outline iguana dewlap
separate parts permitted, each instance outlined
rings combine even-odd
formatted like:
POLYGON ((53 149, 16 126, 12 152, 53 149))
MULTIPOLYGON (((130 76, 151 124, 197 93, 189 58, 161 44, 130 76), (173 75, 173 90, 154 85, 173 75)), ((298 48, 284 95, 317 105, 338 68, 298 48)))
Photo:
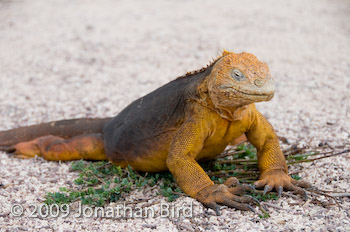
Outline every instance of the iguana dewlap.
MULTIPOLYGON (((283 188, 303 193, 302 189, 298 187, 299 183, 288 176, 286 162, 279 146, 278 139, 271 125, 255 107, 254 102, 269 101, 274 95, 274 81, 266 64, 258 60, 254 55, 247 53, 237 54, 225 51, 220 57, 207 67, 178 78, 133 102, 112 119, 105 123, 101 133, 80 135, 68 139, 60 134, 45 135, 29 142, 18 143, 12 147, 20 158, 34 157, 36 153, 49 160, 66 160, 81 159, 100 160, 107 159, 116 164, 124 167, 130 164, 135 170, 151 172, 170 170, 177 183, 186 194, 197 199, 207 206, 217 210, 217 204, 222 204, 241 209, 250 209, 245 203, 252 202, 249 198, 233 195, 240 192, 237 188, 232 188, 228 182, 224 185, 215 185, 201 167, 197 161, 212 159, 221 153, 230 142, 244 134, 257 149, 260 179, 254 184, 258 187, 265 187, 265 192, 270 191, 274 188, 280 193, 283 188)), ((2 136, 6 133, 0 134, 0 146, 2 136)))

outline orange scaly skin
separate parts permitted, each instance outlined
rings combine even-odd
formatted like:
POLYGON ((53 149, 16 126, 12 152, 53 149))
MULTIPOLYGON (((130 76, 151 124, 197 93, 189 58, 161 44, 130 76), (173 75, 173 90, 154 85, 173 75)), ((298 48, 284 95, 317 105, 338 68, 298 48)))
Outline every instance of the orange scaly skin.
MULTIPOLYGON (((148 104, 161 96, 173 100, 173 95, 166 95, 167 85, 132 103, 114 119, 105 124, 103 135, 84 135, 65 140, 58 138, 54 141, 52 136, 46 136, 30 142, 20 143, 14 146, 16 153, 21 158, 30 157, 38 153, 48 160, 99 159, 107 159, 118 165, 125 166, 130 165, 137 170, 150 172, 155 171, 170 170, 177 183, 185 193, 218 212, 217 203, 244 210, 252 209, 247 203, 255 203, 251 198, 238 196, 246 187, 236 187, 232 178, 223 185, 215 185, 197 162, 212 159, 224 151, 225 147, 231 142, 244 134, 251 143, 257 148, 260 173, 260 179, 255 183, 256 187, 265 187, 265 192, 271 191, 274 187, 280 195, 283 188, 303 194, 304 190, 299 187, 308 187, 306 183, 296 181, 288 176, 286 162, 280 148, 278 139, 271 125, 255 107, 254 102, 267 101, 274 96, 274 81, 266 64, 258 60, 254 55, 247 53, 237 54, 225 51, 211 66, 179 78, 168 85, 185 83, 185 88, 189 90, 180 96, 175 108, 168 111, 160 110, 161 105, 156 105, 149 111, 148 104), (154 115, 143 115, 133 121, 132 115, 139 115, 143 108, 154 115), (146 128, 153 121, 164 117, 151 130, 146 128)), ((183 88, 176 91, 184 91, 183 88)))
POLYGON ((207 80, 201 87, 201 92, 206 96, 201 98, 200 105, 194 105, 193 110, 189 116, 188 123, 184 123, 176 135, 167 158, 167 165, 179 185, 186 193, 212 208, 216 209, 216 203, 227 204, 237 208, 237 205, 231 205, 233 197, 228 188, 222 185, 215 186, 196 161, 219 152, 213 152, 213 149, 222 150, 234 139, 245 133, 248 139, 257 149, 261 176, 256 185, 261 187, 267 184, 266 192, 274 188, 278 190, 284 187, 288 189, 298 189, 291 182, 295 183, 287 174, 287 168, 285 158, 281 151, 277 137, 271 125, 256 109, 253 102, 272 99, 274 90, 273 81, 267 65, 257 60, 255 56, 247 53, 239 54, 224 52, 222 60, 217 62, 207 80), (232 69, 239 69, 246 77, 241 86, 233 81, 231 75, 232 69), (246 96, 240 92, 255 94, 246 96))

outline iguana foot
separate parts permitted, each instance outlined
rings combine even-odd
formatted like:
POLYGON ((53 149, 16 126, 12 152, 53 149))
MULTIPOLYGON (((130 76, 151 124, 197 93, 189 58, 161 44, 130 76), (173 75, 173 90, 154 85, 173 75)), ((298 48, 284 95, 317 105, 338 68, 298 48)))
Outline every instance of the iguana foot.
POLYGON ((42 153, 43 148, 55 142, 63 141, 63 139, 59 137, 48 135, 50 136, 46 136, 40 137, 31 141, 25 142, 20 142, 13 146, 14 150, 10 153, 14 153, 14 158, 27 159, 33 158, 36 156, 42 156, 43 151, 42 153))
POLYGON ((70 139, 66 140, 60 137, 50 135, 46 136, 40 137, 31 141, 26 142, 22 142, 15 145, 8 149, 12 153, 14 153, 14 157, 24 159, 34 158, 36 156, 42 156, 45 160, 60 161, 66 161, 83 159, 90 160, 106 160, 107 158, 104 151, 104 146, 103 139, 101 134, 88 134, 74 137, 70 139))
POLYGON ((247 196, 238 196, 234 194, 241 194, 252 189, 248 185, 244 185, 236 186, 240 182, 235 178, 229 178, 224 184, 216 185, 209 186, 197 193, 196 198, 199 201, 205 206, 214 210, 218 216, 219 214, 220 216, 219 205, 225 205, 229 207, 241 210, 248 211, 256 213, 255 209, 249 204, 256 205, 260 205, 259 201, 253 197, 247 196), (237 187, 229 187, 233 185, 237 187))
POLYGON ((2 146, 1 148, 0 146, 0 151, 6 152, 7 153, 11 153, 15 152, 16 149, 12 146, 2 146))
POLYGON ((254 184, 256 188, 260 188, 264 187, 264 194, 265 194, 275 189, 278 194, 279 198, 280 197, 283 190, 293 191, 296 194, 300 195, 306 199, 308 198, 307 193, 304 188, 310 188, 311 184, 305 181, 300 180, 296 180, 287 175, 284 170, 273 170, 266 173, 264 173, 260 176, 260 180, 256 181, 254 184))
POLYGON ((16 150, 15 146, 8 146, 4 147, 0 147, 0 151, 2 151, 8 153, 13 154, 13 157, 23 159, 27 159, 35 157, 35 153, 34 155, 28 155, 16 154, 16 150))

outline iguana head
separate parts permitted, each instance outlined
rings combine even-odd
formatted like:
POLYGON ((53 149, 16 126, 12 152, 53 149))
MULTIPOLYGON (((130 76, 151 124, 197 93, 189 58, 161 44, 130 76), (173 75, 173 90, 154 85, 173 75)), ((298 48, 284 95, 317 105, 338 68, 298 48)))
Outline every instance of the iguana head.
POLYGON ((210 98, 216 108, 229 110, 256 102, 267 101, 273 97, 275 89, 274 84, 274 80, 267 65, 256 58, 253 54, 245 53, 236 54, 228 51, 224 51, 221 57, 215 62, 208 80, 208 86, 207 86, 210 98))

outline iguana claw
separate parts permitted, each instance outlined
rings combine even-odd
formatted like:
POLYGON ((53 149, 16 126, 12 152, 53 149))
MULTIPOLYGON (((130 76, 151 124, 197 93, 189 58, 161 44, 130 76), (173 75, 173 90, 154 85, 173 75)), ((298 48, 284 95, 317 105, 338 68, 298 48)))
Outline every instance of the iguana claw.
POLYGON ((250 210, 251 211, 256 214, 257 214, 257 212, 252 206, 248 205, 247 206, 250 210))
POLYGON ((277 187, 278 198, 280 198, 283 191, 283 187, 282 186, 278 186, 280 187, 277 187))
POLYGON ((249 195, 244 196, 247 197, 251 199, 258 205, 260 205, 260 201, 254 197, 253 197, 249 195))
POLYGON ((269 192, 274 188, 272 186, 266 185, 265 184, 263 195, 267 195, 265 194, 269 192))
POLYGON ((249 184, 248 186, 250 187, 251 191, 256 191, 255 185, 253 184, 249 184))
POLYGON ((255 187, 260 188, 264 187, 263 193, 264 195, 274 189, 276 190, 278 197, 280 197, 284 189, 290 191, 291 191, 301 196, 306 200, 308 199, 307 192, 302 188, 311 188, 311 184, 307 183, 309 182, 296 180, 287 175, 284 171, 278 170, 273 170, 273 171, 266 173, 262 175, 261 179, 255 182, 255 187))

